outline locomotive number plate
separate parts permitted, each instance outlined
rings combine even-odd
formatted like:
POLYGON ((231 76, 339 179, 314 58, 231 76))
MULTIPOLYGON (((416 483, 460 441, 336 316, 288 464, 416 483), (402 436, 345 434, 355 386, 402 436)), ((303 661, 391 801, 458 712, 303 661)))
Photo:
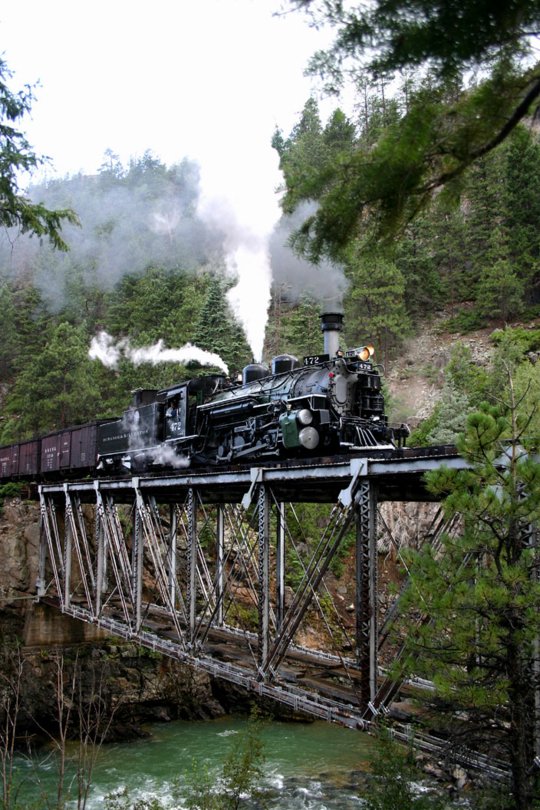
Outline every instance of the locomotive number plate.
POLYGON ((309 366, 319 364, 330 360, 329 354, 323 354, 319 355, 307 356, 303 358, 303 366, 309 366))

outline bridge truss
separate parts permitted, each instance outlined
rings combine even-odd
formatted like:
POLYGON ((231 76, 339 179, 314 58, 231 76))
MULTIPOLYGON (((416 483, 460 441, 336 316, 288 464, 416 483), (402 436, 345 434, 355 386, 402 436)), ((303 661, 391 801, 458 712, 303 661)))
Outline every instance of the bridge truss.
MULTIPOLYGON (((379 664, 394 621, 399 612, 400 594, 394 597, 383 618, 379 613, 377 534, 386 529, 379 515, 379 504, 386 500, 429 500, 422 486, 422 473, 442 463, 453 466, 463 463, 455 455, 414 457, 401 452, 400 458, 380 459, 352 458, 338 461, 195 473, 180 471, 173 475, 47 484, 40 486, 41 536, 38 597, 71 616, 176 659, 310 715, 357 728, 367 727, 374 715, 389 709, 400 685, 383 677, 379 664), (345 606, 333 599, 327 581, 344 547, 354 547, 354 571, 347 572, 352 589, 345 606), (317 536, 306 536, 304 504, 317 503, 317 536), (324 649, 314 649, 314 637, 323 642, 324 649)), ((437 509, 424 541, 435 543, 448 526, 437 509)), ((399 541, 389 533, 390 542, 399 550, 399 541)), ((400 656, 399 644, 390 654, 400 656)))

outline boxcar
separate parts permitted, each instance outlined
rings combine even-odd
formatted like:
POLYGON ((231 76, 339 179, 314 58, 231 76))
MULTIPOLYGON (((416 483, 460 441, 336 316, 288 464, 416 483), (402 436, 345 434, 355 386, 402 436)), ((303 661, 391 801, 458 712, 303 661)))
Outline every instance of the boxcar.
POLYGON ((17 444, 1 447, 0 450, 0 478, 10 478, 18 475, 19 461, 19 445, 17 444))
POLYGON ((49 435, 42 438, 41 443, 41 471, 43 474, 52 473, 58 473, 69 468, 71 459, 71 435, 73 428, 68 428, 49 435))
POLYGON ((35 476, 39 473, 40 455, 40 438, 34 440, 26 441, 19 444, 19 454, 18 475, 24 477, 35 476))
POLYGON ((71 469, 78 471, 85 469, 91 470, 95 469, 97 460, 97 422, 72 429, 71 444, 71 469))

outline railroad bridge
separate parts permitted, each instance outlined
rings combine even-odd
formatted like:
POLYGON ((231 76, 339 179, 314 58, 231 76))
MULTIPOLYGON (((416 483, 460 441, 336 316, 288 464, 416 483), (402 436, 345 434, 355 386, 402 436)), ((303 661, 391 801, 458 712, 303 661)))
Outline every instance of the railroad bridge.
MULTIPOLYGON (((380 663, 393 621, 399 612, 400 594, 380 614, 377 545, 378 506, 385 501, 431 501, 423 483, 424 473, 443 465, 455 468, 465 464, 452 447, 422 449, 404 448, 371 457, 357 456, 201 471, 177 470, 174 474, 42 484, 39 489, 41 512, 41 537, 38 597, 64 613, 303 712, 355 728, 366 728, 375 715, 390 708, 400 685, 385 678, 380 663), (351 605, 336 605, 324 581, 344 542, 355 546, 354 571, 347 572, 354 591, 351 605), (309 538, 309 553, 302 523, 302 503, 320 504, 319 536, 309 538), (324 649, 318 650, 307 640, 308 626, 316 625, 324 649)), ((424 540, 435 544, 447 527, 439 507, 424 540)), ((399 552, 399 542, 388 534, 399 552)))

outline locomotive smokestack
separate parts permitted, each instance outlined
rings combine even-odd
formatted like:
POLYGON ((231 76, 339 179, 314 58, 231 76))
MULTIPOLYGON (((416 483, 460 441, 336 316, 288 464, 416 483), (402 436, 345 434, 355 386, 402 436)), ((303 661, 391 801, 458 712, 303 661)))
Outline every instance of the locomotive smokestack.
POLYGON ((331 311, 321 313, 321 329, 323 333, 324 341, 324 352, 331 357, 335 357, 338 351, 340 344, 340 333, 343 327, 343 313, 336 308, 331 311))

